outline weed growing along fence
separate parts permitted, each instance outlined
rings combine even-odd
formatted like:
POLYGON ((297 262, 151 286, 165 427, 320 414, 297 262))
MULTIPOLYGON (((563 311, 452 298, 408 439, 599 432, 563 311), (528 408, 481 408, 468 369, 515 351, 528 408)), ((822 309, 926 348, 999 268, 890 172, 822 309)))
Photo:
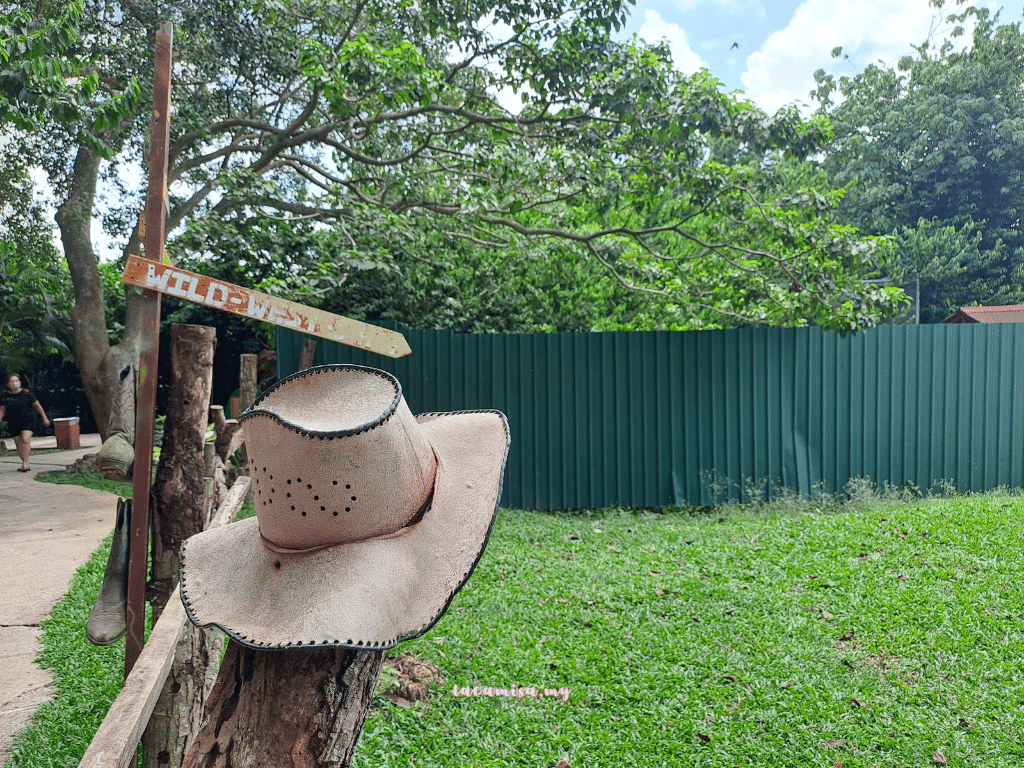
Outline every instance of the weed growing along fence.
MULTIPOLYGON (((501 505, 529 509, 703 505, 734 498, 759 501, 779 486, 811 498, 820 490, 841 491, 852 478, 870 477, 879 485, 911 486, 924 492, 941 487, 967 492, 1024 484, 1024 324, 883 326, 843 338, 816 328, 533 335, 476 335, 437 331, 404 331, 414 353, 396 361, 320 340, 315 363, 353 363, 387 369, 399 377, 413 413, 494 408, 507 414, 513 439, 501 505)), ((282 329, 278 335, 279 372, 282 376, 297 370, 303 335, 282 329)))

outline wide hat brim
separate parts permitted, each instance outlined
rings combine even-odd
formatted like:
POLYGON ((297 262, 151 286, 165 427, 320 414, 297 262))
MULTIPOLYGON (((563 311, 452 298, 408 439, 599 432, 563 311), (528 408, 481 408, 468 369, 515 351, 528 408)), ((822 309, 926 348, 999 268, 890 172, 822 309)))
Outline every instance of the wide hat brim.
POLYGON ((415 418, 438 460, 431 503, 419 520, 391 534, 303 553, 280 553, 263 545, 256 517, 196 535, 184 541, 180 553, 180 595, 190 619, 199 626, 217 626, 238 642, 256 648, 278 648, 335 646, 388 648, 424 633, 439 620, 458 591, 465 584, 484 551, 496 515, 509 444, 507 419, 496 410, 422 415, 415 418))

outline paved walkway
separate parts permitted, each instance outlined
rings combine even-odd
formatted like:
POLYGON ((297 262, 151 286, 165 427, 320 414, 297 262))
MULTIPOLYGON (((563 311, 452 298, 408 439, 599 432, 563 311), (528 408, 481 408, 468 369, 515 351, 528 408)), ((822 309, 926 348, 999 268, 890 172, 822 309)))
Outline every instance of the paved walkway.
MULTIPOLYGON (((10 439, 5 441, 11 453, 0 457, 0 575, 0 766, 7 761, 14 736, 27 725, 36 707, 51 695, 51 677, 34 663, 39 650, 40 624, 66 593, 73 575, 113 529, 116 506, 115 495, 74 486, 59 486, 35 481, 37 473, 62 469, 84 455, 97 452, 101 441, 98 435, 82 435, 80 450, 32 455, 30 473, 17 473, 20 463, 10 439)), ((33 449, 56 448, 55 437, 34 437, 33 449)))

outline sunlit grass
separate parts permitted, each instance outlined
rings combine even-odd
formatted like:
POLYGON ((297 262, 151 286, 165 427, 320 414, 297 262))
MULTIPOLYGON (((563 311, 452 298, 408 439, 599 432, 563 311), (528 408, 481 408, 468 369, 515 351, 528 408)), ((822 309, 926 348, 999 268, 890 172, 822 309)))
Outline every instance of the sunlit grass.
MULTIPOLYGON (((922 501, 864 501, 843 506, 788 503, 744 509, 543 513, 502 510, 483 559, 442 620, 424 638, 401 645, 395 652, 417 654, 437 664, 444 677, 427 702, 400 709, 377 696, 355 757, 359 766, 555 766, 563 759, 571 766, 812 766, 852 768, 947 765, 968 768, 1007 768, 1024 760, 1020 712, 1024 711, 1023 632, 1024 562, 1018 542, 1024 503, 1018 496, 989 496, 922 501), (553 697, 453 696, 452 687, 569 689, 568 701, 553 697)), ((98 650, 85 643, 82 627, 102 572, 105 549, 100 549, 44 629, 44 663, 53 667, 62 695, 44 708, 18 748, 15 766, 74 766, 119 684, 124 645, 98 650)))
POLYGON ((959 498, 894 506, 877 503, 822 513, 734 510, 693 517, 685 512, 654 514, 617 511, 575 515, 503 511, 484 559, 443 620, 424 638, 401 648, 433 660, 446 676, 429 703, 404 710, 386 705, 370 715, 358 755, 362 765, 475 766, 553 766, 563 759, 571 766, 935 766, 936 751, 951 765, 1000 768, 1021 764, 1024 638, 1021 623, 1024 571, 1018 536, 1024 505, 1019 498, 959 498), (452 686, 571 688, 568 704, 555 699, 452 696, 452 686))

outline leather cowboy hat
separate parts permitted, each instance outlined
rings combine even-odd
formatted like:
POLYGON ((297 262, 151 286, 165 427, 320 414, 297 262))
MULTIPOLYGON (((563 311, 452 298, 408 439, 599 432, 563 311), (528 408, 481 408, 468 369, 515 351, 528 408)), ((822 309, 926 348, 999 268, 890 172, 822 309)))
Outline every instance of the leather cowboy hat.
POLYGON ((193 536, 182 544, 180 591, 189 618, 199 626, 217 625, 239 643, 258 648, 337 646, 387 648, 426 632, 444 613, 456 592, 464 585, 483 552, 497 511, 509 443, 507 419, 497 410, 411 415, 397 378, 383 371, 350 364, 311 368, 281 380, 242 414, 257 517, 193 536))

